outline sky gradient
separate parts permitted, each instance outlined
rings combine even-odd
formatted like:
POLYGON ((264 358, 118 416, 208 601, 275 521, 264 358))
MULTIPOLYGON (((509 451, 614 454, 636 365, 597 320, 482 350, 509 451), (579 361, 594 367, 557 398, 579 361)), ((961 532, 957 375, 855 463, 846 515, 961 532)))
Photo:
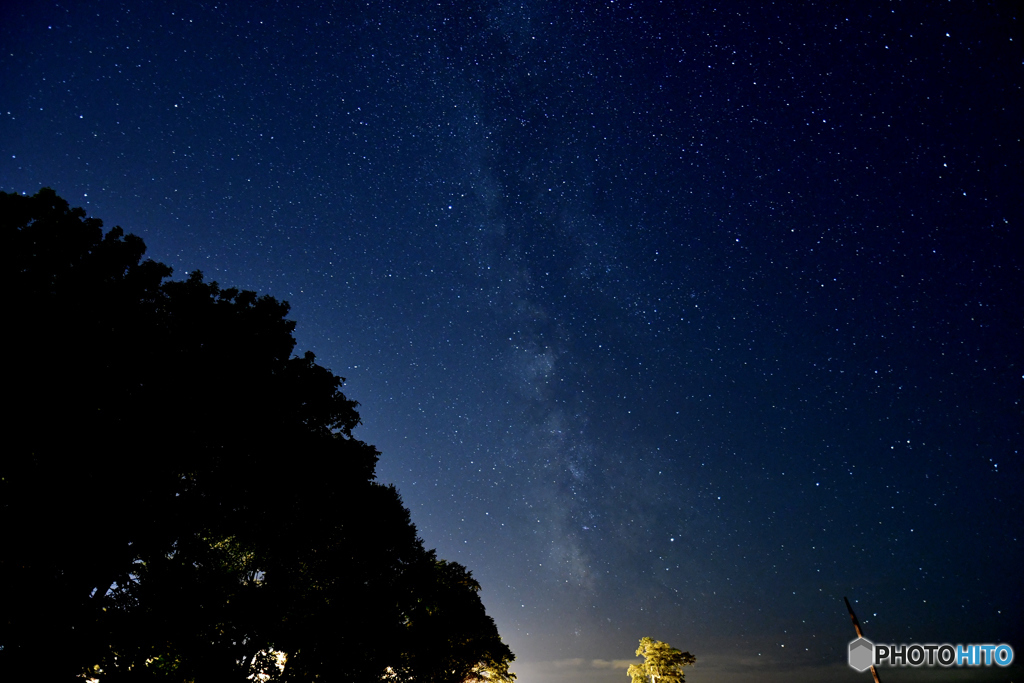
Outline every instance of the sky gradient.
MULTIPOLYGON (((143 237, 156 261, 290 301, 299 346, 347 380, 345 394, 361 403, 359 437, 382 450, 377 477, 398 487, 426 544, 472 570, 499 631, 515 653, 520 683, 623 683, 639 637, 652 636, 697 655, 690 681, 871 680, 845 666, 846 645, 855 636, 841 598, 850 597, 868 637, 879 642, 1009 643, 1024 655, 1022 580, 1022 255, 1024 33, 1014 3, 821 3, 812 8, 766 3, 598 2, 477 0, 463 3, 32 2, 0 8, 0 190, 31 193, 46 185, 91 215, 143 237)), ((883 671, 884 680, 950 680, 949 671, 883 671)), ((978 673, 978 680, 1020 680, 1018 666, 978 673)))

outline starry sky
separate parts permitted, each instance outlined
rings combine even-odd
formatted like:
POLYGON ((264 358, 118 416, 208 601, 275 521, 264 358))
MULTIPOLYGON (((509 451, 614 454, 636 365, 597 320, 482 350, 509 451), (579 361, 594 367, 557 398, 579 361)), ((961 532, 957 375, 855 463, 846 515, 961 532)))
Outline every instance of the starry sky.
MULTIPOLYGON (((299 346, 346 380, 346 394, 362 403, 359 436, 382 450, 377 477, 398 487, 427 546, 468 567, 483 586, 482 599, 515 654, 520 683, 623 683, 639 637, 650 635, 696 654, 692 682, 870 680, 846 666, 846 645, 855 636, 841 598, 850 597, 868 637, 878 642, 1009 643, 1024 654, 1022 579, 1022 240, 1024 32, 1013 2, 710 3, 547 0, 404 2, 171 2, 39 0, 0 8, 0 190, 32 194, 45 185, 106 223, 137 233, 178 278, 197 268, 223 285, 257 290, 290 302, 299 346)), ((938 670, 888 672, 887 680, 948 680, 938 670)), ((976 680, 1009 680, 1013 671, 992 669, 976 680)))

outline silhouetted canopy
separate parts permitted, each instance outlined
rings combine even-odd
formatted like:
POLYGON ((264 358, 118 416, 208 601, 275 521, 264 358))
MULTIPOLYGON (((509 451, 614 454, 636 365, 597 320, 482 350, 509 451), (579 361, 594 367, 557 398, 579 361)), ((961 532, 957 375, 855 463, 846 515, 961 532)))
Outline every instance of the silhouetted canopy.
POLYGON ((184 281, 169 281, 170 267, 146 260, 143 240, 115 228, 104 234, 100 223, 45 189, 31 197, 0 193, 0 215, 11 314, 7 329, 8 446, 0 465, 0 510, 5 537, 0 574, 7 591, 0 614, 0 670, 8 680, 78 680, 81 673, 103 680, 241 681, 259 670, 280 680, 355 680, 464 681, 479 675, 506 680, 512 655, 479 601, 477 585, 463 566, 439 561, 423 547, 396 490, 373 480, 378 451, 351 435, 359 420, 355 403, 341 392, 343 380, 317 364, 311 353, 295 357, 287 303, 207 282, 197 270, 184 281), (287 656, 282 673, 277 653, 287 656))

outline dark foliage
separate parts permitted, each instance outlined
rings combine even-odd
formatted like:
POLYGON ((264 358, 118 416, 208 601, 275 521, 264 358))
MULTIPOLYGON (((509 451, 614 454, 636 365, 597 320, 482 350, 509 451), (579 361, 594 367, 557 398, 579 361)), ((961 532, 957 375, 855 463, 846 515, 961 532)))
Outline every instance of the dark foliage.
POLYGON ((6 430, 8 445, 0 462, 0 521, 6 537, 0 560, 0 580, 7 589, 0 618, 0 672, 9 680, 78 680, 82 673, 104 680, 243 681, 263 662, 267 673, 278 674, 271 649, 289 655, 281 680, 376 680, 461 681, 479 674, 502 679, 512 656, 477 598, 478 587, 460 565, 442 563, 423 547, 395 489, 373 481, 378 451, 351 435, 359 420, 355 403, 341 393, 342 379, 316 364, 312 353, 296 358, 287 304, 252 292, 222 289, 196 271, 185 281, 168 281, 169 267, 143 259, 144 243, 116 227, 104 235, 100 223, 45 189, 32 197, 0 193, 0 225, 9 304, 6 430))

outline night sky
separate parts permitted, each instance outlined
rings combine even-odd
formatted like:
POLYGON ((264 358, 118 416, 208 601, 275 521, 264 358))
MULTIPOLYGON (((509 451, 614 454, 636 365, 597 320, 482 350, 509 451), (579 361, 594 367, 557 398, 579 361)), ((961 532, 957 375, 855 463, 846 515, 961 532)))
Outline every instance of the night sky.
MULTIPOLYGON (((382 450, 377 478, 397 485, 427 546, 472 570, 524 683, 626 683, 625 662, 647 634, 697 655, 690 681, 871 680, 846 666, 846 646, 855 636, 841 598, 850 597, 868 637, 877 642, 1010 643, 1023 658, 1021 400, 1023 396, 1024 32, 1013 2, 718 3, 539 0, 408 2, 66 2, 3 3, 0 22, 0 190, 32 194, 45 185, 106 223, 136 233, 179 279, 196 268, 223 285, 256 290, 290 302, 299 346, 346 380, 346 394, 361 403, 359 437, 382 450)), ((884 671, 884 680, 949 680, 940 670, 884 671)), ((1016 668, 988 671, 993 680, 1021 679, 1016 668)))

